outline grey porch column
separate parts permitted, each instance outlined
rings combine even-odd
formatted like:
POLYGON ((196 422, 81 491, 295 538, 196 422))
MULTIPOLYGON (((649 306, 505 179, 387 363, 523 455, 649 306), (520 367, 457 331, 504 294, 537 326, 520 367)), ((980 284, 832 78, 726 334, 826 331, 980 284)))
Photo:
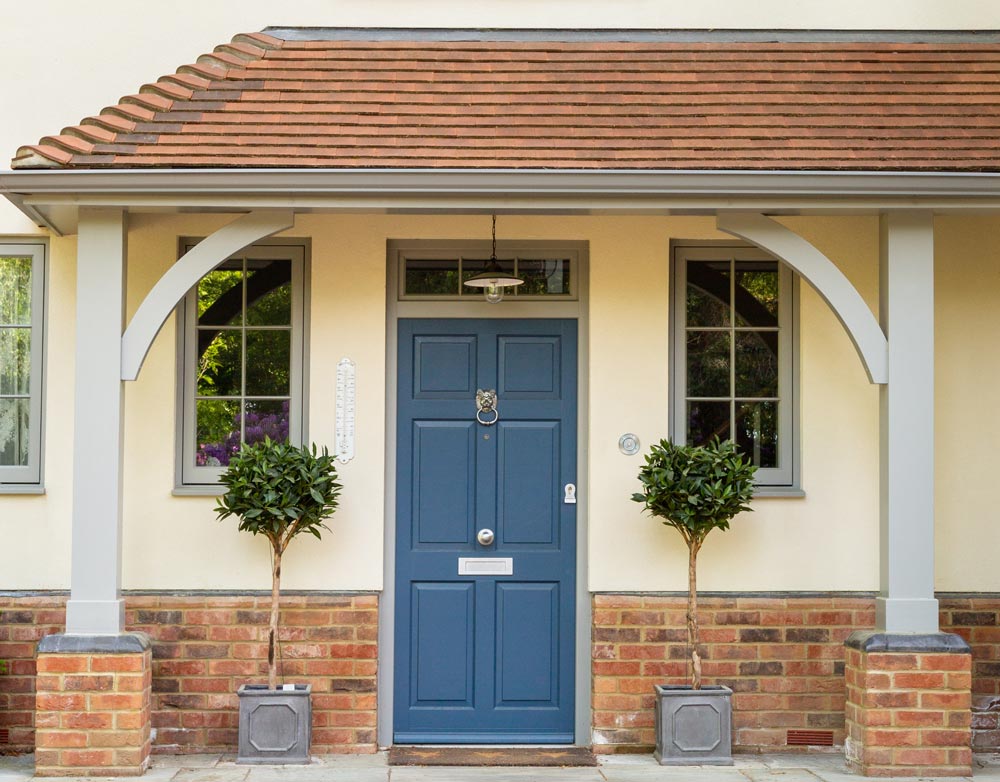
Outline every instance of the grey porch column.
POLYGON ((122 209, 81 208, 79 214, 76 316, 73 509, 72 524, 71 593, 67 608, 67 635, 118 635, 124 629, 124 605, 121 594, 123 384, 121 377, 121 341, 124 311, 126 240, 125 216, 122 209))
POLYGON ((932 213, 923 211, 885 214, 880 222, 880 321, 888 339, 888 383, 880 386, 880 592, 876 607, 877 630, 893 633, 938 633, 938 603, 934 596, 934 258, 932 213))

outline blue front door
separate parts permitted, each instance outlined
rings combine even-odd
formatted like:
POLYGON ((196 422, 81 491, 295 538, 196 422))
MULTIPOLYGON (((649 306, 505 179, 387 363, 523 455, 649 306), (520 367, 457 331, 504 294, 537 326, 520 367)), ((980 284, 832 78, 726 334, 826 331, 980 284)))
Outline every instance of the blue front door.
POLYGON ((394 732, 395 743, 572 743, 574 739, 574 652, 576 504, 566 502, 566 484, 576 484, 576 412, 577 339, 576 320, 410 320, 399 321, 394 732), (481 412, 477 421, 477 390, 496 391, 496 410, 481 412))

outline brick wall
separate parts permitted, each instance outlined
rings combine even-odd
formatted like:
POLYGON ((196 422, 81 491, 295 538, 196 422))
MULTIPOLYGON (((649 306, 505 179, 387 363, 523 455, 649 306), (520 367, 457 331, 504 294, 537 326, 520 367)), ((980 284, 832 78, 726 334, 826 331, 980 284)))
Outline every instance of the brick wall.
POLYGON ((149 765, 151 732, 150 725, 152 668, 149 641, 145 637, 133 636, 137 643, 133 651, 117 653, 40 652, 37 659, 37 674, 35 775, 42 776, 141 776, 149 765))
POLYGON ((983 750, 1000 748, 1000 595, 978 595, 974 597, 946 597, 941 599, 941 619, 942 629, 947 629, 962 636, 972 648, 972 714, 973 748, 983 750))
POLYGON ((847 695, 846 718, 847 743, 846 754, 849 767, 866 776, 971 776, 972 752, 970 745, 970 710, 971 660, 968 651, 945 653, 945 647, 931 652, 906 652, 865 651, 864 636, 859 635, 853 648, 846 648, 845 678, 847 695))
POLYGON ((0 730, 7 729, 7 743, 0 743, 0 754, 7 752, 33 752, 35 743, 36 673, 36 650, 38 642, 44 636, 63 632, 65 628, 65 596, 57 595, 0 597, 0 660, 8 661, 7 672, 0 675, 0 730))
MULTIPOLYGON (((153 640, 153 727, 157 729, 154 751, 175 753, 236 750, 238 723, 237 687, 248 681, 266 682, 266 628, 270 596, 195 596, 139 595, 126 597, 127 630, 147 632, 153 640)), ((281 670, 286 678, 313 683, 313 753, 375 752, 378 596, 374 595, 314 595, 282 597, 281 670)), ((0 729, 9 728, 9 743, 0 745, 0 751, 32 751, 34 746, 35 648, 40 637, 64 630, 65 595, 38 597, 0 597, 0 659, 10 660, 10 673, 0 676, 0 729)))
MULTIPOLYGON (((698 604, 702 630, 704 682, 726 684, 733 689, 734 744, 738 749, 769 751, 787 748, 788 729, 832 731, 835 745, 844 744, 844 641, 852 631, 874 626, 874 598, 823 595, 796 597, 701 597, 698 604)), ((593 695, 595 752, 645 751, 653 747, 653 683, 686 684, 688 673, 685 624, 686 596, 597 594, 593 601, 593 695)), ((1000 748, 1000 595, 955 596, 941 595, 941 630, 960 634, 973 648, 973 747, 983 750, 1000 748)))
MULTIPOLYGON (((743 750, 784 748, 788 729, 833 730, 835 744, 844 743, 844 641, 856 629, 874 626, 874 600, 868 597, 814 597, 702 597, 699 601, 704 679, 706 684, 724 684, 732 688, 734 746, 743 750)), ((594 595, 593 664, 594 748, 599 752, 649 750, 654 743, 652 686, 657 683, 682 684, 688 681, 685 617, 686 596, 598 595, 594 595)))
MULTIPOLYGON (((784 749, 788 728, 831 730, 838 745, 844 740, 843 641, 852 630, 873 626, 873 598, 824 596, 701 598, 706 683, 727 682, 735 690, 734 721, 738 749, 784 749)), ((236 687, 247 679, 265 680, 265 630, 268 597, 128 595, 128 629, 148 632, 154 640, 153 717, 159 752, 187 752, 234 749, 237 729, 236 687)), ((314 749, 318 752, 366 752, 375 750, 377 595, 287 595, 283 600, 283 653, 285 674, 314 683, 314 749)), ((593 661, 594 738, 598 751, 643 750, 652 746, 652 684, 684 682, 687 672, 683 596, 598 595, 594 596, 593 661)), ((0 658, 10 661, 8 673, 0 675, 0 729, 1 751, 30 751, 34 748, 35 650, 39 638, 64 630, 64 594, 0 596, 0 658)), ((973 744, 980 749, 1000 748, 1000 595, 941 596, 941 628, 962 635, 973 649, 973 744)))

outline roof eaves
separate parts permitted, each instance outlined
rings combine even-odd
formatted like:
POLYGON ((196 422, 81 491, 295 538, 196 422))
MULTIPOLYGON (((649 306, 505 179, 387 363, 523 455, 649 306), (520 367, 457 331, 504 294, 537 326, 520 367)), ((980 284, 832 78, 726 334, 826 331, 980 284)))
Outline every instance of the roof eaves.
POLYGON ((717 196, 776 195, 802 197, 986 197, 1000 200, 1000 172, 823 171, 785 170, 687 170, 665 169, 639 171, 627 169, 318 169, 314 168, 116 169, 60 169, 53 171, 0 171, 0 190, 35 195, 97 195, 113 193, 126 195, 187 194, 281 194, 312 195, 375 193, 466 196, 508 194, 634 196, 717 196))
POLYGON ((73 159, 73 154, 52 146, 42 144, 38 145, 24 146, 18 149, 17 153, 12 162, 12 168, 17 169, 58 169, 70 163, 73 159))
POLYGON ((263 32, 235 35, 231 43, 219 45, 211 54, 203 55, 195 64, 183 66, 174 74, 163 77, 152 83, 143 85, 138 94, 125 96, 116 105, 107 107, 97 116, 84 119, 79 125, 67 127, 58 135, 44 137, 38 144, 19 147, 11 163, 11 169, 41 168, 45 169, 64 168, 77 164, 93 164, 95 160, 81 161, 76 157, 91 154, 95 143, 114 144, 118 133, 127 133, 133 130, 137 122, 146 122, 196 96, 197 90, 207 88, 213 80, 224 80, 231 68, 244 68, 246 63, 261 58, 270 50, 280 48, 284 42, 263 32))
POLYGON ((1000 29, 965 30, 877 29, 820 29, 672 28, 620 28, 438 28, 269 26, 260 34, 280 44, 287 41, 436 42, 637 43, 969 43, 1000 43, 1000 29))

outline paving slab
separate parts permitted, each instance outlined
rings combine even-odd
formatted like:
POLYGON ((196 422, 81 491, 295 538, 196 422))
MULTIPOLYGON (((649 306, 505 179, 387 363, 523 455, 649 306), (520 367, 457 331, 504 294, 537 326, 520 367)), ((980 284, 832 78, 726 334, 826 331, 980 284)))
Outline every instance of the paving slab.
POLYGON ((378 753, 368 754, 336 754, 313 756, 312 760, 313 764, 343 768, 370 768, 377 767, 388 768, 388 753, 383 751, 378 753))
POLYGON ((388 767, 365 768, 319 764, 311 766, 254 767, 247 778, 247 782, 387 782, 389 775, 388 767))
POLYGON ((819 782, 819 778, 810 770, 803 768, 801 761, 797 767, 790 767, 772 766, 761 769, 757 768, 746 768, 740 770, 750 782, 819 782))
POLYGON ((181 769, 172 777, 171 782, 244 782, 247 778, 251 769, 245 766, 222 767, 217 766, 212 768, 181 769))
POLYGON ((152 768, 183 768, 187 769, 202 768, 210 768, 216 766, 222 758, 222 754, 214 753, 206 753, 202 754, 153 754, 152 759, 152 768))
MULTIPOLYGON (((147 782, 655 782, 834 782, 858 782, 864 778, 848 772, 842 758, 834 754, 780 755, 736 755, 734 767, 705 766, 661 767, 651 755, 598 755, 598 768, 449 767, 387 767, 385 752, 372 755, 318 755, 309 766, 236 766, 232 755, 154 755, 152 768, 141 778, 147 782)), ((34 778, 34 759, 32 755, 0 756, 0 782, 31 782, 34 778)), ((974 778, 951 778, 945 782, 1000 782, 1000 753, 977 754, 974 761, 974 778)), ((119 777, 76 778, 76 782, 122 782, 119 777)), ((927 778, 900 778, 892 782, 926 782, 927 778)), ((52 782, 48 779, 38 778, 38 782, 52 782)))
POLYGON ((764 754, 758 756, 762 764, 769 768, 793 768, 813 770, 819 768, 846 771, 847 769, 843 751, 826 753, 764 754))
POLYGON ((655 780, 662 782, 747 782, 747 778, 731 767, 708 766, 690 767, 672 767, 658 765, 654 768, 632 767, 602 767, 601 770, 607 782, 651 782, 655 780))
POLYGON ((402 766, 390 768, 390 782, 535 782, 604 782, 605 778, 598 768, 508 767, 423 767, 402 766))
POLYGON ((22 755, 20 756, 0 756, 0 782, 20 782, 25 779, 31 777, 34 773, 34 759, 33 755, 22 755))

